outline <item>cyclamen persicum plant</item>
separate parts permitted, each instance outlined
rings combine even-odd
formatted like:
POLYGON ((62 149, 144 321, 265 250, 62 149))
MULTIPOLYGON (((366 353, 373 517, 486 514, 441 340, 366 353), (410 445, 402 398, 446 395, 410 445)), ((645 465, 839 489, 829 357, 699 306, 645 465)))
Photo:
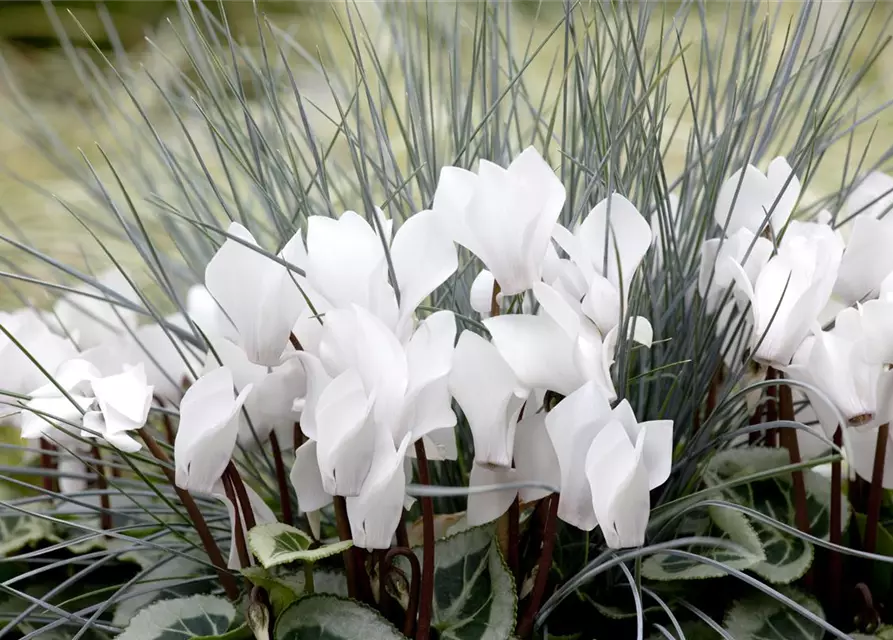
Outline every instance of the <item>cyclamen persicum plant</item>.
POLYGON ((509 4, 341 7, 331 20, 340 33, 311 56, 291 34, 256 8, 256 43, 238 44, 224 7, 181 2, 168 41, 148 40, 155 66, 94 44, 96 57, 69 53, 93 111, 126 122, 133 138, 100 140, 97 152, 76 158, 36 117, 26 131, 84 190, 84 200, 56 199, 112 265, 65 264, 11 231, 0 238, 29 258, 0 275, 24 305, 0 316, 0 381, 14 462, 3 468, 0 550, 14 570, 3 577, 0 637, 51 638, 346 638, 487 639, 573 637, 769 638, 886 637, 893 572, 890 421, 893 410, 893 221, 893 180, 855 151, 864 118, 856 98, 866 71, 848 66, 872 12, 854 6, 837 14, 841 26, 822 32, 813 4, 798 7, 781 51, 765 47, 779 27, 749 2, 729 9, 721 42, 698 5, 541 5, 547 29, 518 38, 519 8, 509 4), (698 46, 689 47, 686 20, 700 25, 698 46), (40 261, 60 278, 33 276, 40 261))

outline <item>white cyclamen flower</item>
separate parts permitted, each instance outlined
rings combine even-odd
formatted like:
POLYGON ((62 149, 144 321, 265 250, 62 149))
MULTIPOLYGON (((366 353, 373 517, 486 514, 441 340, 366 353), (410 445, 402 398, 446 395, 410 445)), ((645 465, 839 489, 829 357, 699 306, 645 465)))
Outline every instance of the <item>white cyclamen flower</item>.
POLYGON ((672 421, 662 420, 638 423, 627 401, 622 401, 613 411, 596 385, 588 383, 573 394, 562 400, 546 417, 546 426, 557 455, 561 472, 561 489, 558 511, 559 518, 583 530, 592 530, 598 523, 610 548, 623 548, 642 545, 650 509, 649 491, 664 483, 669 476, 672 458, 672 421))
POLYGON ((735 172, 722 186, 718 195, 714 215, 717 225, 724 229, 727 236, 733 235, 742 228, 748 230, 753 234, 760 234, 768 217, 768 227, 775 236, 779 235, 789 219, 800 194, 802 186, 784 157, 777 157, 770 163, 766 175, 759 171, 756 167, 749 165, 735 172))
POLYGON ((534 148, 528 147, 506 169, 482 159, 476 174, 456 167, 444 167, 441 171, 432 206, 456 242, 473 252, 491 273, 505 295, 516 295, 529 289, 541 279, 543 262, 551 234, 565 201, 565 189, 553 171, 534 148))
MULTIPOLYGON (((297 284, 302 279, 284 266, 249 247, 258 247, 256 240, 246 228, 234 221, 227 232, 243 242, 228 238, 207 265, 205 273, 205 283, 211 294, 235 326, 238 336, 238 342, 253 363, 270 366, 279 365, 288 346, 289 335, 306 303, 297 284)), ((282 260, 299 267, 305 264, 307 254, 299 231, 289 241, 278 255, 282 260)))
POLYGON ((584 219, 574 234, 560 225, 554 225, 553 236, 556 242, 568 255, 572 263, 579 271, 586 286, 581 309, 596 325, 603 336, 611 331, 621 320, 622 312, 626 306, 632 280, 652 242, 651 227, 632 203, 619 194, 614 193, 596 205, 584 219))
POLYGON ((753 320, 752 345, 752 358, 767 365, 782 367, 787 365, 829 300, 843 252, 843 241, 828 225, 793 221, 789 225, 776 255, 767 262, 754 281, 741 264, 730 258, 725 261, 723 266, 733 269, 737 289, 741 296, 742 309, 748 301, 753 320))
POLYGON ((383 240, 369 223, 355 212, 347 211, 337 220, 322 216, 311 216, 308 222, 307 249, 308 253, 307 278, 312 290, 322 297, 324 308, 349 308, 352 304, 362 307, 377 317, 401 338, 411 333, 413 315, 420 304, 458 268, 456 247, 444 231, 442 223, 433 211, 423 211, 410 216, 399 228, 391 241, 389 232, 383 240), (388 277, 388 264, 384 244, 389 245, 389 252, 400 297, 399 304, 388 277))
POLYGON ((180 488, 201 493, 212 493, 231 459, 240 429, 241 409, 252 389, 251 385, 246 385, 236 397, 232 372, 225 366, 210 372, 199 378, 185 394, 180 405, 180 418, 174 448, 176 483, 180 488))
POLYGON ((147 384, 145 368, 141 365, 126 367, 122 373, 91 380, 91 386, 99 406, 99 411, 91 411, 84 415, 83 424, 86 436, 99 436, 115 447, 126 452, 136 452, 142 447, 126 432, 138 430, 144 426, 147 420, 153 397, 153 387, 147 384))
MULTIPOLYGON (((53 372, 64 362, 77 356, 77 349, 68 339, 55 335, 45 323, 39 314, 32 309, 22 309, 12 313, 0 312, 0 324, 6 331, 0 333, 0 389, 10 392, 24 394, 47 383, 47 378, 33 362, 37 361, 46 371, 53 372)), ((5 413, 5 408, 1 408, 0 414, 5 413)))
POLYGON ((469 331, 461 333, 454 355, 449 385, 453 396, 465 415, 473 436, 476 464, 484 466, 508 468, 512 465, 515 434, 518 418, 528 394, 495 346, 483 338, 469 331))
POLYGON ((893 217, 888 216, 880 220, 865 216, 860 216, 854 222, 841 262, 838 276, 834 289, 834 294, 843 305, 850 305, 878 295, 881 284, 887 276, 893 273, 893 251, 889 251, 893 243, 893 217))
MULTIPOLYGON (((729 237, 722 239, 717 238, 706 240, 701 247, 701 258, 698 287, 700 295, 706 302, 708 311, 715 311, 726 292, 735 282, 735 269, 730 266, 730 261, 742 266, 750 282, 755 282, 760 272, 769 260, 773 251, 772 241, 764 237, 757 237, 748 228, 741 228, 729 237)), ((721 325, 716 328, 725 333, 727 325, 721 325)))
POLYGON ((92 406, 95 401, 90 383, 99 376, 98 370, 90 363, 80 359, 74 359, 62 363, 53 375, 53 381, 48 383, 29 393, 31 398, 26 404, 21 416, 21 434, 23 438, 30 439, 48 435, 54 439, 71 439, 72 425, 80 425, 84 413, 92 406))
MULTIPOLYGON (((68 294, 61 297, 54 306, 52 315, 47 316, 51 323, 58 324, 57 328, 60 334, 71 337, 81 350, 102 344, 124 335, 136 328, 138 317, 137 312, 121 304, 114 296, 99 288, 88 284, 82 284, 76 289, 90 295, 68 294)), ((110 290, 128 302, 138 304, 139 297, 127 279, 120 271, 113 269, 104 273, 97 278, 97 283, 106 289, 110 290)))

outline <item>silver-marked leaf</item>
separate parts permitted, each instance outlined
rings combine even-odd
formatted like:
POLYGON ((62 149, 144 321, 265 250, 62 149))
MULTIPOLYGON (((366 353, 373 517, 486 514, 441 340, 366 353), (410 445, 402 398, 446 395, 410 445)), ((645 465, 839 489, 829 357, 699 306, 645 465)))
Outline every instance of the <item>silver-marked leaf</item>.
POLYGON ((376 611, 353 600, 330 595, 311 595, 298 600, 283 612, 277 620, 273 640, 406 640, 404 636, 376 611))
MULTIPOLYGON (((714 545, 705 544, 690 548, 700 556, 714 559, 736 569, 742 570, 751 568, 765 560, 760 539, 744 515, 738 512, 722 509, 725 513, 717 514, 721 518, 726 518, 725 526, 721 528, 709 518, 698 520, 699 529, 687 528, 689 534, 717 539, 718 544, 714 545), (740 546, 739 550, 728 548, 728 542, 740 546)), ((642 573, 648 579, 660 581, 686 580, 724 577, 728 575, 725 571, 701 561, 667 554, 658 553, 646 558, 642 565, 642 573)))
POLYGON ((849 635, 853 640, 893 640, 893 626, 882 626, 875 631, 873 635, 868 635, 860 633, 853 633, 849 635))
MULTIPOLYGON (((740 518, 747 519, 759 538, 766 559, 753 565, 751 569, 765 579, 776 584, 787 584, 803 576, 811 564, 814 552, 811 544, 798 536, 781 532, 777 527, 749 518, 729 508, 713 507, 710 511, 715 523, 732 536, 740 518)), ((754 509, 773 519, 790 526, 796 526, 792 477, 787 474, 723 490, 723 498, 730 502, 754 509)), ((704 479, 709 486, 716 486, 737 478, 789 464, 789 458, 786 449, 752 448, 738 448, 719 453, 710 462, 704 472, 704 479)), ((807 510, 810 522, 810 534, 827 539, 830 528, 830 483, 810 470, 803 470, 807 494, 807 510)), ((849 508, 845 501, 843 524, 848 520, 849 508)))
MULTIPOLYGON (((821 627, 803 617, 788 606, 765 594, 756 594, 743 600, 736 602, 726 614, 724 627, 735 640, 821 640, 825 633, 821 627)), ((810 597, 795 590, 783 589, 783 593, 823 620, 825 615, 820 605, 810 597)))
POLYGON ((230 602, 221 598, 205 595, 196 595, 187 598, 164 600, 150 605, 134 617, 124 632, 118 636, 116 640, 193 640, 197 638, 224 638, 246 637, 238 627, 235 634, 229 634, 237 616, 236 610, 230 602))
POLYGON ((40 518, 19 513, 6 513, 0 519, 0 557, 7 557, 25 547, 33 545, 43 540, 53 538, 52 526, 49 522, 40 518))
POLYGON ((314 562, 327 557, 341 553, 352 546, 352 541, 343 541, 311 549, 312 540, 309 535, 291 526, 279 522, 259 525, 249 531, 248 540, 251 551, 264 567, 268 568, 297 561, 308 562, 314 562))
MULTIPOLYGON (((274 610, 277 614, 304 595, 306 595, 305 578, 303 571, 268 569, 257 566, 245 568, 241 570, 242 575, 256 586, 264 588, 268 593, 274 610)), ((314 590, 316 594, 328 594, 347 597, 347 583, 343 574, 314 568, 313 574, 314 590)))
MULTIPOLYGON (((500 553, 495 541, 492 527, 477 527, 437 542, 435 546, 435 564, 433 625, 438 631, 441 640, 505 640, 511 636, 515 625, 517 602, 513 579, 500 553)), ((415 549, 416 554, 421 556, 423 550, 415 549)))

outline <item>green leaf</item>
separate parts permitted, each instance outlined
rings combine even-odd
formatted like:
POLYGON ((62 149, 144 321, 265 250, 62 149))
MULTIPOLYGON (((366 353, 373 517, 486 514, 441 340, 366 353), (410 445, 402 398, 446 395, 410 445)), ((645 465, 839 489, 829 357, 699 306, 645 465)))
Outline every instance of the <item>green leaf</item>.
POLYGON ((297 528, 278 522, 255 526, 248 534, 248 541, 252 552, 266 569, 279 565, 299 561, 312 563, 324 558, 341 553, 352 546, 352 541, 341 541, 311 549, 312 539, 306 534, 297 528))
POLYGON ((21 549, 35 544, 44 540, 53 538, 52 526, 49 522, 40 518, 16 513, 9 513, 0 517, 0 557, 8 557, 21 549))
MULTIPOLYGON (((274 612, 278 614, 285 610, 288 606, 305 594, 305 578, 302 572, 282 571, 255 566, 242 569, 241 574, 256 586, 262 587, 268 592, 274 612)), ((347 597, 347 586, 345 577, 339 573, 321 570, 314 568, 314 591, 318 594, 328 594, 347 597)))
MULTIPOLYGON (((435 548, 434 608, 432 622, 442 640, 504 640, 510 637, 514 629, 517 603, 513 579, 500 553, 494 538, 492 527, 477 527, 437 542, 435 548)), ((419 549, 415 549, 417 555, 423 552, 419 549)))
POLYGON ((276 622, 274 640, 404 640, 404 636, 376 611, 353 600, 330 595, 315 594, 300 599, 283 612, 276 622))
POLYGON ((136 615, 123 633, 118 636, 116 640, 233 640, 251 635, 244 635, 244 626, 230 630, 237 616, 236 610, 230 602, 224 599, 205 595, 197 595, 186 598, 160 601, 149 606, 136 615), (230 631, 242 633, 234 636, 230 631))
MULTIPOLYGON (((699 528, 687 527, 689 534, 714 538, 721 542, 732 542, 742 547, 741 552, 723 546, 713 545, 699 545, 696 550, 699 555, 719 561, 730 567, 741 570, 752 568, 766 559, 759 537, 744 514, 726 509, 715 509, 724 513, 715 514, 721 519, 725 519, 724 526, 720 527, 708 517, 698 521, 699 528)), ((724 577, 728 574, 720 569, 694 559, 659 553, 646 558, 642 565, 642 573, 648 579, 660 581, 687 580, 724 577)))
MULTIPOLYGON (((741 519, 748 520, 759 539, 765 559, 752 565, 750 569, 772 583, 787 584, 803 576, 811 564, 813 557, 813 545, 799 537, 782 532, 772 525, 753 520, 734 510, 717 507, 710 509, 711 516, 718 527, 734 538, 741 535, 741 519)), ((754 509, 784 524, 796 526, 791 475, 783 475, 724 490, 723 497, 728 501, 754 509)), ((718 453, 705 468, 704 479, 709 486, 716 486, 742 476, 790 464, 786 449, 752 448, 738 448, 718 453)), ((829 535, 830 507, 830 482, 810 470, 805 470, 803 474, 807 492, 807 510, 810 522, 810 534, 827 539, 829 535)), ((842 528, 848 520, 850 508, 844 498, 842 528)))
MULTIPOLYGON (((735 603, 726 615, 724 627, 735 640, 821 640, 824 636, 824 630, 806 619, 786 605, 766 594, 757 594, 735 603)), ((784 590, 783 593, 824 620, 824 614, 820 605, 809 596, 794 590, 784 590)))

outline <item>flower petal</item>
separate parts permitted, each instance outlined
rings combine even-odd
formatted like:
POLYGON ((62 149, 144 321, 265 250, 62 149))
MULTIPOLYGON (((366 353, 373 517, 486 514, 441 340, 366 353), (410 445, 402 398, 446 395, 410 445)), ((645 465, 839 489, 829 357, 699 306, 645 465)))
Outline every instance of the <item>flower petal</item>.
POLYGON ((180 419, 174 447, 174 455, 176 470, 176 484, 183 489, 209 494, 214 485, 222 475, 231 458, 239 429, 240 410, 252 388, 249 384, 234 398, 232 373, 228 368, 222 367, 203 376, 193 384, 184 396, 180 406, 180 419))
POLYGON ((397 231, 391 249, 391 256, 397 281, 401 296, 400 305, 401 322, 407 322, 421 302, 455 272, 458 267, 458 258, 456 248, 452 240, 444 230, 440 221, 434 211, 428 210, 417 213, 408 218, 397 231))
POLYGON ((91 385, 106 421, 106 430, 112 434, 142 427, 147 419, 153 396, 153 388, 147 384, 144 365, 140 364, 126 369, 122 373, 92 380, 91 385), (119 416, 124 420, 116 420, 119 416))
POLYGON ((460 336, 453 358, 453 366, 450 378, 450 389, 456 401, 462 409, 473 435, 475 448, 475 459, 478 464, 511 467, 515 426, 526 396, 508 364, 502 359, 494 346, 479 336, 466 330, 460 336))
MULTIPOLYGON (((489 317, 492 309, 492 296, 495 283, 495 279, 490 271, 483 269, 476 277, 473 282, 470 290, 469 301, 472 308, 484 317, 489 317)), ((497 297, 497 302, 501 301, 503 295, 499 294, 497 297)))
MULTIPOLYGON (((547 430, 545 421, 547 413, 543 412, 531 412, 518 423, 515 436, 514 463, 520 481, 540 483, 560 488, 561 474, 559 462, 547 430)), ((523 488, 518 491, 522 502, 536 501, 552 493, 546 489, 536 488, 523 488)))
POLYGON ((847 246, 842 258, 834 292, 845 304, 849 305, 860 301, 869 296, 874 296, 879 293, 881 284, 886 277, 893 272, 893 251, 888 250, 893 244, 893 218, 886 218, 882 220, 876 220, 869 217, 860 217, 855 220, 847 246))
POLYGON ((593 382, 588 382, 579 389, 559 402, 545 417, 546 428, 558 460, 561 476, 561 489, 557 516, 565 522, 585 531, 591 530, 597 525, 590 486, 585 477, 586 455, 593 440, 611 416, 611 408, 601 389, 593 382))
POLYGON ((308 440, 299 447, 295 454, 295 460, 290 473, 290 479, 296 493, 300 510, 306 513, 318 510, 332 503, 333 497, 325 491, 317 460, 317 443, 312 440, 308 440))
POLYGON ((316 410, 317 436, 317 458, 325 491, 332 495, 355 496, 359 494, 372 462, 371 452, 375 439, 375 424, 369 419, 372 403, 364 391, 362 381, 356 371, 348 370, 333 380, 321 394, 316 410))
POLYGON ((598 433, 588 450, 585 463, 586 476, 592 491, 592 506, 608 547, 616 549, 641 546, 644 542, 650 509, 647 472, 641 462, 644 439, 644 433, 640 435, 635 447, 630 441, 622 425, 613 419, 598 433))
POLYGON ((652 238, 650 225, 631 202, 617 193, 613 193, 593 208, 583 221, 577 233, 594 269, 606 277, 614 287, 625 292, 629 291, 632 279, 645 254, 652 244, 652 238))
POLYGON ((484 323, 492 337, 493 344, 522 384, 528 389, 545 388, 566 395, 575 390, 582 381, 574 363, 573 341, 560 327, 547 316, 517 315, 503 315, 485 319, 484 323))
MULTIPOLYGON (((469 527, 479 526, 494 521, 508 511, 509 507, 519 494, 517 489, 500 490, 490 491, 483 493, 473 493, 468 495, 466 516, 469 527)), ((505 468, 493 469, 474 464, 469 476, 469 488, 518 482, 518 474, 515 469, 505 468)))

